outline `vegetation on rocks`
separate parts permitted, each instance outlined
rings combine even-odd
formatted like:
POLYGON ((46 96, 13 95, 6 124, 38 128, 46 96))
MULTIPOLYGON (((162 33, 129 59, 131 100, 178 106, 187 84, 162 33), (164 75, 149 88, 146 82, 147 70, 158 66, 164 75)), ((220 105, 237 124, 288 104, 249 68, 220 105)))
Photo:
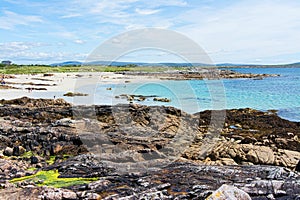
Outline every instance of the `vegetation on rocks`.
POLYGON ((19 178, 15 178, 10 181, 12 183, 16 183, 24 181, 32 181, 38 185, 39 186, 49 186, 58 188, 71 186, 75 185, 86 184, 92 182, 90 181, 95 181, 99 179, 97 178, 60 178, 59 175, 60 175, 58 171, 56 170, 51 170, 47 171, 40 171, 33 175, 23 177, 19 178))

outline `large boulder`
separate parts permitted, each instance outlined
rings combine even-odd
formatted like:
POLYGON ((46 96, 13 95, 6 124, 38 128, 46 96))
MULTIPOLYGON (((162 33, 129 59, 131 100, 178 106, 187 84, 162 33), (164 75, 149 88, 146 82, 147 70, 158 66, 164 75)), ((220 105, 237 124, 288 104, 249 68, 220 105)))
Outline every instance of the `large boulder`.
POLYGON ((250 147, 250 151, 247 153, 246 157, 250 162, 258 164, 268 164, 270 165, 274 163, 275 159, 274 153, 270 147, 262 146, 258 146, 252 145, 254 146, 250 147))
POLYGON ((287 150, 280 149, 279 148, 278 153, 276 160, 277 163, 275 164, 291 168, 295 168, 297 164, 300 159, 300 152, 287 150))

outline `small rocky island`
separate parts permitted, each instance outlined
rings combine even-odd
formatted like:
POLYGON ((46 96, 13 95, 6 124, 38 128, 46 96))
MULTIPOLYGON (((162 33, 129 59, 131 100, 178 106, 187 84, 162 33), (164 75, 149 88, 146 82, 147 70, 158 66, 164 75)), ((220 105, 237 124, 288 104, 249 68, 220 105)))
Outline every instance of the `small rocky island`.
POLYGON ((246 73, 242 73, 232 70, 227 69, 207 68, 202 68, 196 67, 191 69, 187 68, 186 70, 170 70, 162 72, 129 72, 131 71, 125 72, 127 71, 118 73, 121 74, 129 76, 137 76, 154 77, 158 78, 162 80, 194 80, 211 79, 215 80, 216 79, 229 79, 244 78, 248 79, 251 78, 255 80, 260 80, 267 77, 275 77, 280 75, 274 74, 258 74, 246 73))
POLYGON ((245 199, 296 199, 300 197, 300 168, 299 164, 300 154, 300 123, 287 121, 277 116, 275 112, 263 112, 251 109, 237 109, 222 111, 208 111, 192 114, 188 114, 173 107, 155 106, 150 107, 136 104, 128 104, 112 106, 74 106, 61 99, 32 99, 24 97, 19 99, 9 100, 0 100, 0 195, 2 199, 42 199, 46 200, 67 199, 203 199, 209 199, 226 194, 245 199), (213 121, 211 116, 222 116, 222 113, 226 115, 221 124, 213 121))

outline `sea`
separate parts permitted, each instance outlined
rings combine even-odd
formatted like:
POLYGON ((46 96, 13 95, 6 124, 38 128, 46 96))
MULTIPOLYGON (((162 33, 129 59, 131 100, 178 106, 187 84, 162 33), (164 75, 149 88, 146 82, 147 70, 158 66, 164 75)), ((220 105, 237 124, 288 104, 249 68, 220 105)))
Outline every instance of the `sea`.
POLYGON ((144 101, 139 101, 137 96, 133 102, 148 105, 172 106, 183 110, 189 113, 195 113, 200 111, 209 110, 248 108, 257 109, 263 111, 267 111, 274 110, 281 117, 288 120, 300 122, 300 68, 232 68, 230 69, 242 73, 265 74, 277 74, 280 76, 268 77, 261 79, 246 79, 242 78, 238 79, 201 80, 182 80, 146 81, 142 81, 138 83, 115 84, 101 85, 95 89, 94 104, 115 104, 128 102, 121 94, 141 95, 149 97, 144 101), (162 102, 152 100, 155 98, 167 98, 171 102, 162 102), (111 91, 106 89, 111 87, 111 91))
MULTIPOLYGON (((66 91, 53 92, 49 91, 37 91, 30 93, 26 93, 26 95, 35 98, 47 98, 55 96, 58 98, 63 98, 76 105, 106 105, 127 104, 129 103, 124 95, 137 95, 132 103, 136 103, 151 106, 172 106, 191 114, 206 110, 216 110, 250 108, 259 110, 276 112, 282 118, 292 121, 300 122, 300 68, 225 68, 227 69, 243 73, 262 74, 276 74, 280 76, 268 77, 261 79, 250 78, 207 80, 151 80, 147 79, 136 82, 129 82, 124 79, 122 79, 108 83, 104 80, 97 80, 93 84, 83 83, 84 87, 76 87, 75 92, 88 93, 88 97, 64 97, 63 95, 66 91), (154 98, 165 98, 171 101, 167 102, 154 101, 154 98), (139 101, 139 95, 148 97, 143 101, 139 101)), ((83 79, 85 82, 90 79, 83 79)))

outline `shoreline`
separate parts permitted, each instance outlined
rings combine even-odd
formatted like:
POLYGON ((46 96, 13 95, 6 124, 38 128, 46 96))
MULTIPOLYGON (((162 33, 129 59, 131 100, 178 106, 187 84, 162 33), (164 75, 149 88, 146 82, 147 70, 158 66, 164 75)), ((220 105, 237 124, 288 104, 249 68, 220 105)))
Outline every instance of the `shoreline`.
MULTIPOLYGON (((137 72, 125 72, 121 73, 107 72, 81 72, 44 74, 28 75, 10 75, 5 80, 6 82, 5 87, 15 87, 20 89, 0 89, 0 93, 1 99, 5 99, 7 100, 26 96, 32 98, 62 98, 71 103, 76 104, 85 104, 85 100, 89 104, 114 105, 122 103, 139 103, 145 105, 170 105, 185 110, 190 113, 207 110, 210 108, 201 109, 199 108, 194 111, 185 108, 188 104, 180 100, 178 105, 172 102, 161 102, 164 100, 168 101, 165 96, 159 97, 162 101, 153 102, 154 98, 147 98, 147 94, 142 98, 134 98, 135 94, 132 93, 132 91, 126 92, 125 86, 136 84, 136 85, 145 83, 152 84, 164 84, 164 81, 172 80, 181 81, 191 80, 186 77, 187 74, 181 74, 177 71, 164 73, 160 72, 154 74, 150 72, 143 73, 137 72), (68 93, 73 93, 86 94, 81 97, 73 96, 64 96, 68 93), (118 98, 123 95, 127 95, 127 98, 118 98), (182 78, 177 78, 178 74, 182 78), (100 91, 95 92, 96 89, 100 91)), ((247 74, 250 78, 237 78, 246 74, 237 73, 236 79, 254 79, 268 77, 273 77, 278 75, 266 75, 262 74, 258 75, 254 74, 247 74)), ((239 106, 235 107, 229 107, 234 109, 241 108, 246 108, 251 106, 239 106)), ((294 121, 299 121, 299 120, 286 117, 284 118, 294 121)), ((255 108, 264 111, 269 109, 267 108, 255 108)), ((199 76, 196 80, 202 80, 199 76)), ((156 95, 155 92, 148 95, 156 95)), ((229 70, 227 74, 232 75, 229 70)), ((229 108, 220 108, 224 110, 229 108)))
MULTIPOLYGON (((168 107, 173 107, 177 109, 182 110, 182 109, 178 107, 166 105, 156 105, 158 104, 153 105, 141 104, 143 103, 137 101, 133 102, 126 101, 118 103, 112 104, 109 103, 105 104, 94 104, 90 105, 82 104, 73 104, 73 100, 72 102, 73 97, 82 96, 84 96, 83 93, 79 93, 77 96, 75 92, 75 95, 70 97, 70 98, 69 102, 66 98, 55 98, 58 99, 62 99, 66 101, 68 103, 73 106, 113 106, 126 105, 137 104, 141 106, 147 106, 151 107, 155 106, 168 107)), ((247 109, 251 109, 260 111, 266 113, 271 113, 275 114, 282 119, 291 122, 300 123, 300 120, 283 116, 277 113, 281 110, 273 109, 259 109, 248 107, 236 107, 234 108, 214 109, 206 109, 193 112, 189 113, 190 112, 186 112, 192 115, 201 112, 205 112, 214 110, 215 111, 234 110, 247 109)), ((0 99, 0 102, 6 101, 12 101, 16 99, 28 98, 38 100, 50 100, 49 98, 43 97, 36 97, 36 98, 25 95, 24 96, 20 95, 19 97, 17 96, 16 98, 0 99)), ((143 95, 131 95, 134 96, 139 96, 144 97, 143 95)), ((1 103, 0 104, 0 106, 4 106, 1 103)), ((186 111, 183 110, 185 113, 186 111)))

